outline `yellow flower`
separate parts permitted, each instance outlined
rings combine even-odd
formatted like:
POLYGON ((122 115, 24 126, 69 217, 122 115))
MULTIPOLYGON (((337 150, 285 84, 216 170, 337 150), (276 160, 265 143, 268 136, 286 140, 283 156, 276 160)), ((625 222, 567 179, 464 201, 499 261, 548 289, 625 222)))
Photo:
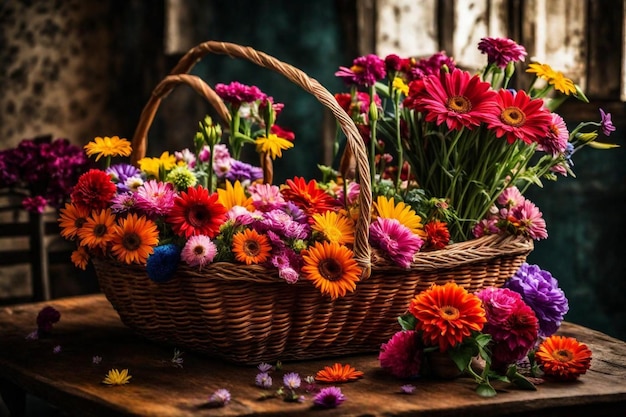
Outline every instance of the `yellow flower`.
POLYGON ((128 369, 124 369, 120 372, 119 370, 115 369, 111 369, 107 374, 102 382, 108 385, 123 385, 129 383, 132 376, 128 373, 128 369))
POLYGON ((565 77, 563 73, 559 72, 555 72, 554 76, 548 81, 550 85, 553 85, 556 90, 561 92, 567 95, 574 94, 576 93, 576 89, 575 85, 571 79, 565 77))
POLYGON ((317 213, 313 215, 313 222, 312 229, 322 233, 328 242, 334 242, 342 245, 345 244, 352 244, 354 241, 354 223, 352 219, 346 216, 333 211, 327 211, 324 213, 317 213))
POLYGON ((226 179, 225 189, 217 189, 220 203, 225 206, 228 211, 235 206, 240 206, 244 207, 249 211, 254 211, 254 207, 252 203, 252 198, 247 196, 243 187, 239 181, 236 181, 234 185, 226 179))
POLYGON ((392 85, 393 89, 397 90, 404 94, 405 96, 408 95, 409 89, 408 85, 401 78, 397 77, 394 77, 392 85))
POLYGON ((129 156, 131 152, 131 145, 128 140, 119 138, 117 135, 112 137, 97 137, 86 145, 84 147, 88 156, 96 155, 96 162, 103 156, 107 157, 110 156, 129 156))
POLYGON ((139 168, 149 176, 157 178, 161 178, 161 173, 167 173, 176 166, 176 159, 175 155, 171 155, 166 151, 158 158, 145 157, 138 161, 139 168))
POLYGON ((395 219, 414 233, 424 238, 427 236, 423 229, 423 225, 421 222, 421 217, 414 212, 410 207, 403 202, 395 203, 392 197, 389 199, 383 196, 379 196, 374 204, 374 207, 379 217, 391 219, 395 219))
POLYGON ((294 147, 293 143, 286 139, 278 137, 276 134, 271 134, 267 137, 260 137, 255 140, 256 146, 256 151, 259 153, 268 153, 272 159, 276 159, 276 157, 282 157, 282 151, 294 147))
POLYGON ((547 64, 535 63, 530 63, 526 72, 531 73, 535 73, 536 77, 548 80, 552 79, 555 75, 555 71, 551 67, 551 66, 547 64))

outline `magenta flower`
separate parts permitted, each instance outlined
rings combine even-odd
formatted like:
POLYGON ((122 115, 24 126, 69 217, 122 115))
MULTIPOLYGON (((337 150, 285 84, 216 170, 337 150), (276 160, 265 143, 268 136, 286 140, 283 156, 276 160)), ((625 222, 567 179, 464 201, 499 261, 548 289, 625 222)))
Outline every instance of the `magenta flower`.
POLYGON ((516 186, 510 186, 505 188, 497 199, 497 203, 504 207, 509 208, 515 207, 521 205, 525 201, 525 197, 524 197, 516 186))
POLYGON ((414 67, 410 68, 407 74, 409 81, 418 80, 431 75, 439 76, 444 66, 450 71, 454 70, 456 66, 454 59, 446 55, 445 51, 440 51, 427 58, 423 58, 418 61, 414 67))
POLYGON ((395 219, 383 218, 380 217, 370 224, 370 240, 373 246, 377 247, 383 251, 393 262, 404 268, 409 268, 414 256, 420 249, 424 242, 419 236, 413 233, 405 226, 395 219))
POLYGON ((400 378, 408 378, 418 376, 420 372, 423 354, 423 350, 418 333, 412 330, 396 332, 389 341, 382 344, 378 359, 381 367, 389 372, 393 375, 400 378))
POLYGON ((278 186, 267 184, 253 184, 248 189, 255 208, 260 211, 270 211, 270 210, 282 208, 286 203, 282 195, 278 186))
POLYGON ((536 240, 544 239, 548 237, 545 220, 543 219, 542 214, 538 207, 529 200, 525 199, 523 203, 512 208, 509 212, 509 218, 515 226, 518 233, 528 236, 533 239, 536 240))
POLYGON ((477 238, 487 235, 498 234, 500 230, 497 225, 497 218, 486 218, 478 222, 474 227, 472 231, 474 237, 477 238))
POLYGON ((603 132, 605 136, 610 136, 611 133, 616 130, 616 129, 612 123, 611 117, 611 113, 607 113, 602 109, 600 109, 601 117, 601 127, 603 132))
POLYGON ((237 108, 244 103, 252 103, 256 101, 265 99, 266 95, 256 86, 248 86, 235 81, 227 85, 225 84, 219 83, 215 85, 215 91, 220 98, 234 107, 237 108))
POLYGON ((539 321, 539 335, 544 338, 552 335, 558 330, 565 315, 569 309, 568 301, 563 291, 559 288, 557 280, 553 277, 549 271, 542 270, 539 266, 524 263, 513 276, 505 283, 505 287, 510 289, 520 294, 522 298, 534 311, 539 321))
POLYGON ((335 76, 343 79, 347 84, 367 87, 372 86, 378 81, 386 77, 385 62, 379 56, 372 54, 359 57, 353 60, 353 64, 350 68, 344 67, 340 67, 335 76))
POLYGON ((22 206, 28 211, 34 213, 43 213, 48 203, 48 201, 42 196, 37 195, 32 197, 25 197, 22 201, 22 206))
POLYGON ((181 255, 181 259, 191 267, 197 267, 201 268, 212 262, 217 253, 217 247, 208 236, 202 235, 197 235, 189 238, 182 250, 181 255))
POLYGON ((171 183, 166 183, 155 180, 149 180, 139 187, 136 194, 136 208, 150 216, 163 216, 169 214, 174 205, 176 194, 171 183))
POLYGON ((313 400, 314 404, 319 407, 324 408, 335 408, 343 403, 346 399, 340 388, 332 386, 323 388, 316 394, 313 400))
POLYGON ((135 193, 129 191, 119 194, 115 195, 111 201, 111 206, 112 212, 117 214, 129 212, 135 208, 137 202, 135 193))
POLYGON ((486 37, 481 39, 478 45, 478 49, 484 54, 487 54, 488 58, 488 64, 494 64, 500 68, 504 69, 511 62, 525 61, 524 60, 527 53, 524 47, 518 44, 512 40, 507 38, 496 38, 486 37))
POLYGON ((545 137, 539 137, 537 149, 550 154, 555 157, 565 152, 569 141, 569 133, 566 125, 562 117, 556 113, 552 113, 552 121, 547 134, 545 137))
POLYGON ((54 323, 57 323, 60 319, 61 315, 59 311, 55 308, 51 306, 47 306, 40 310, 37 316, 36 320, 38 328, 38 332, 40 336, 51 331, 54 323))

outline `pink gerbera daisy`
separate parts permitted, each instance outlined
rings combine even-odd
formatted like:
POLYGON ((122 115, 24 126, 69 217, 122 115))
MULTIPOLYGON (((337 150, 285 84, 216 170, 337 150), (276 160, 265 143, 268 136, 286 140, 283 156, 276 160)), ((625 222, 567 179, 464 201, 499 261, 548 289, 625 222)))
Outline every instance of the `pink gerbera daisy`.
POLYGON ((502 89, 498 91, 499 111, 488 115, 488 128, 494 130, 498 138, 506 136, 507 142, 513 144, 517 138, 528 144, 539 142, 539 140, 547 135, 552 122, 552 118, 550 113, 544 106, 543 100, 530 98, 525 92, 521 90, 514 93, 509 90, 502 89))
POLYGON ((419 111, 425 112, 425 119, 429 122, 434 122, 438 125, 445 123, 450 130, 459 130, 464 127, 471 128, 478 126, 490 114, 492 118, 498 113, 496 93, 492 89, 489 83, 481 81, 478 75, 471 76, 469 72, 456 69, 449 73, 444 73, 439 76, 433 75, 424 78, 418 88, 412 85, 409 92, 408 103, 419 111))
POLYGON ((550 154, 555 157, 565 152, 569 139, 569 133, 565 123, 562 117, 555 113, 551 113, 552 120, 547 135, 539 138, 537 149, 550 154))
POLYGON ((502 206, 509 208, 517 206, 523 203, 525 199, 519 190, 516 186, 511 186, 504 189, 498 198, 497 202, 502 206))
POLYGON ((282 195, 278 186, 267 184, 253 184, 247 189, 252 199, 252 203, 256 210, 265 212, 284 207, 286 202, 282 195))
POLYGON ((412 233, 410 229, 403 225, 398 220, 388 218, 378 217, 370 226, 370 238, 373 245, 383 250, 388 257, 395 263, 404 268, 409 268, 416 252, 420 250, 424 242, 417 234, 412 233))
POLYGON ((135 207, 150 216, 168 215, 174 205, 174 200, 176 195, 174 190, 172 184, 158 181, 156 180, 149 180, 137 189, 135 207))
POLYGON ((207 264, 212 262, 217 252, 216 246, 207 235, 198 235, 196 236, 192 236, 186 243, 181 253, 182 260, 192 267, 196 267, 197 266, 201 268, 207 264))

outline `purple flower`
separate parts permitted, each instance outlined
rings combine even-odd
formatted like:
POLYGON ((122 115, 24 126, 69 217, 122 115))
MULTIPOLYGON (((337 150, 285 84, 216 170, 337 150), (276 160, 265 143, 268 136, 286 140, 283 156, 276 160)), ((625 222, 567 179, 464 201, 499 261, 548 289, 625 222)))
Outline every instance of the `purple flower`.
POLYGON ((298 373, 293 372, 289 373, 288 373, 283 376, 283 382, 284 386, 290 389, 296 389, 300 387, 301 383, 301 379, 298 373))
POLYGON ((411 68, 408 74, 409 81, 418 80, 430 75, 439 75, 443 66, 445 66, 451 71, 456 68, 456 64, 452 58, 447 56, 444 51, 440 51, 427 58, 420 59, 415 66, 411 68))
POLYGON ((269 364, 264 362, 261 362, 257 367, 258 370, 263 373, 263 372, 267 372, 271 371, 273 367, 269 364))
POLYGON ((353 60, 352 68, 340 67, 335 76, 343 79, 347 84, 367 87, 372 86, 378 81, 386 77, 385 64, 384 60, 373 54, 359 57, 353 60))
POLYGON ((405 384, 400 387, 402 393, 405 394, 413 394, 416 389, 416 388, 414 385, 410 384, 405 384))
POLYGON ((527 53, 524 47, 518 44, 512 40, 507 38, 497 38, 485 37, 487 38, 482 38, 478 45, 478 49, 484 54, 488 54, 488 64, 494 64, 503 69, 511 62, 523 61, 527 53))
POLYGON ((92 363, 95 365, 97 365, 101 363, 102 359, 102 357, 97 355, 94 355, 92 358, 92 363))
POLYGON ((112 176, 113 183, 116 183, 119 192, 123 192, 130 191, 129 187, 126 185, 126 181, 130 178, 140 178, 141 172, 138 168, 132 165, 123 163, 121 164, 116 164, 109 167, 105 172, 112 176))
POLYGON ((60 345, 56 345, 53 349, 53 353, 56 354, 57 354, 61 353, 62 349, 60 345))
POLYGON ((564 293, 558 286, 558 281, 552 276, 550 272, 540 269, 537 265, 531 265, 524 263, 513 276, 504 286, 520 294, 522 298, 533 310, 537 316, 539 323, 539 335, 542 337, 549 337, 558 330, 565 315, 569 311, 568 301, 564 293))
POLYGON ((318 394, 316 394, 313 400, 314 404, 319 407, 326 408, 334 408, 338 406, 343 403, 346 399, 340 388, 332 386, 330 387, 326 387, 321 389, 318 394))
POLYGON ((238 160, 232 159, 230 162, 230 168, 225 174, 225 178, 232 182, 239 181, 243 183, 246 182, 252 182, 258 179, 263 178, 263 172, 261 168, 249 164, 238 160))
POLYGON ((271 388, 273 381, 272 382, 272 377, 266 372, 261 372, 256 375, 255 382, 256 385, 262 388, 267 389, 271 388))
POLYGON ((218 389, 211 395, 209 399, 209 403, 214 406, 223 406, 229 403, 231 399, 231 395, 229 391, 226 389, 218 389))
POLYGON ((39 334, 50 332, 52 330, 53 324, 59 321, 61 316, 60 312, 51 306, 46 306, 39 312, 36 320, 39 334))
POLYGON ((48 203, 44 197, 37 195, 38 196, 24 198, 22 202, 22 206, 28 211, 34 213, 43 213, 48 203))
POLYGON ((599 109, 601 114, 601 127, 603 132, 605 136, 610 136, 611 133, 616 130, 616 129, 612 123, 611 117, 611 113, 605 113, 603 109, 599 109))

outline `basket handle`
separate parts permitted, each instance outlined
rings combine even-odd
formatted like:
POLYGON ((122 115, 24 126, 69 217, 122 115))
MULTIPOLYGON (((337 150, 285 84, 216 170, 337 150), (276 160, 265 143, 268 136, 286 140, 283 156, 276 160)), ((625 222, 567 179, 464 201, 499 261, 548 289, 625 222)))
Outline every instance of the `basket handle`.
POLYGON ((371 271, 371 256, 368 238, 369 234, 370 212, 372 199, 368 157, 358 130, 349 115, 341 108, 332 94, 316 80, 297 68, 253 48, 225 42, 207 41, 189 50, 167 76, 157 85, 142 112, 132 141, 131 163, 135 163, 145 156, 147 145, 147 134, 162 99, 169 94, 176 85, 183 83, 187 84, 208 101, 225 121, 230 120, 230 115, 221 99, 208 85, 197 76, 186 74, 198 60, 210 53, 225 55, 236 58, 242 58, 260 66, 277 72, 312 95, 322 104, 331 111, 347 138, 347 145, 355 158, 360 188, 359 199, 359 217, 356 223, 354 247, 353 245, 355 259, 363 270, 361 279, 369 278, 371 271))

